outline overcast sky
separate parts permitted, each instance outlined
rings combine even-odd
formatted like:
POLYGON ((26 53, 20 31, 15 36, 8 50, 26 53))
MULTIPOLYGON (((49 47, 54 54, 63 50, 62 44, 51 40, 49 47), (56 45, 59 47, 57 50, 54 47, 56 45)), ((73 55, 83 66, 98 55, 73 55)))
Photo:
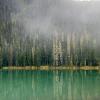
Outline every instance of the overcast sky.
POLYGON ((67 33, 70 32, 78 32, 82 34, 85 30, 89 32, 90 34, 94 35, 96 39, 98 38, 99 40, 100 36, 100 1, 84 2, 80 1, 80 2, 74 0, 70 1, 72 0, 14 0, 14 2, 16 11, 17 12, 12 14, 12 21, 13 19, 15 20, 19 23, 23 25, 26 31, 26 33, 33 33, 37 30, 38 30, 45 33, 52 32, 55 30, 59 30, 67 33))

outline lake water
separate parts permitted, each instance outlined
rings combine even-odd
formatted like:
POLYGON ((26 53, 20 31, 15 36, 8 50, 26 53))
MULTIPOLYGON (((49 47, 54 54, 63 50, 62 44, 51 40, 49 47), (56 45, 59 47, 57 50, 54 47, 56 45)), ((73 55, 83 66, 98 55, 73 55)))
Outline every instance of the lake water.
POLYGON ((100 72, 96 71, 0 71, 0 100, 100 100, 100 72))

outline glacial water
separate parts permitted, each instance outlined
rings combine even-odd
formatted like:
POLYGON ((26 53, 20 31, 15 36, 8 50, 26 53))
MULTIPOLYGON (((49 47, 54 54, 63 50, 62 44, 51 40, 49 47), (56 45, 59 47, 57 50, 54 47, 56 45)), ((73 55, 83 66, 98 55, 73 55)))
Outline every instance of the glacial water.
POLYGON ((100 72, 96 71, 0 71, 0 100, 100 100, 100 72))

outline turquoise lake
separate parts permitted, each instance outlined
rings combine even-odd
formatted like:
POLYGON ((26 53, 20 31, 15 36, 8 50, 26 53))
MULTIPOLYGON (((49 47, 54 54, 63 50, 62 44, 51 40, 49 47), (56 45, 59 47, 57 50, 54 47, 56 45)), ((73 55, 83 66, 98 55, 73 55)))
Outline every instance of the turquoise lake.
POLYGON ((100 100, 100 72, 98 71, 0 71, 0 100, 100 100))

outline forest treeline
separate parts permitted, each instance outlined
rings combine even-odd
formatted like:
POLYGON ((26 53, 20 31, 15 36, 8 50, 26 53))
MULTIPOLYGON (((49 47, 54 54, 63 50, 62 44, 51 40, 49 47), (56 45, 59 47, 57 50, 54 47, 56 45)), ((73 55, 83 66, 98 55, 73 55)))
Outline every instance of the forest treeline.
POLYGON ((54 32, 50 33, 51 32, 45 33, 39 32, 39 30, 36 31, 30 34, 25 33, 25 31, 22 25, 16 22, 11 20, 11 13, 14 12, 10 9, 12 6, 9 7, 7 2, 7 0, 5 4, 3 1, 0 1, 1 8, 0 9, 0 66, 41 66, 45 65, 52 66, 76 66, 95 66, 99 65, 100 58, 99 55, 99 50, 96 43, 97 43, 95 38, 86 30, 81 34, 73 32, 64 32, 56 30, 54 32))
POLYGON ((68 34, 55 32, 53 34, 49 34, 48 38, 47 35, 43 34, 40 34, 39 32, 32 34, 24 36, 22 34, 22 36, 17 33, 12 33, 6 37, 2 35, 0 35, 0 66, 41 66, 46 65, 53 66, 51 65, 58 66, 64 65, 86 66, 95 66, 99 65, 98 51, 96 48, 96 40, 93 40, 93 39, 90 34, 86 33, 82 34, 79 39, 77 36, 77 34, 73 33, 68 34))

